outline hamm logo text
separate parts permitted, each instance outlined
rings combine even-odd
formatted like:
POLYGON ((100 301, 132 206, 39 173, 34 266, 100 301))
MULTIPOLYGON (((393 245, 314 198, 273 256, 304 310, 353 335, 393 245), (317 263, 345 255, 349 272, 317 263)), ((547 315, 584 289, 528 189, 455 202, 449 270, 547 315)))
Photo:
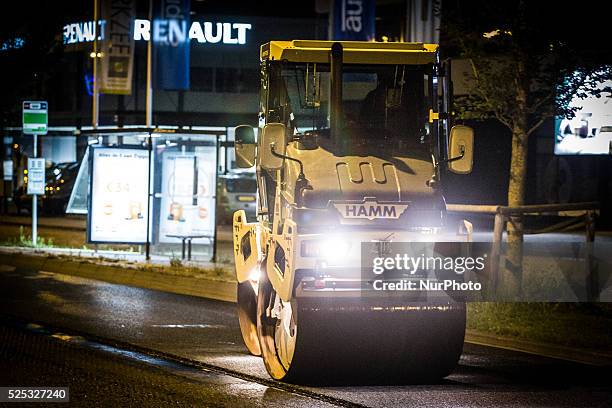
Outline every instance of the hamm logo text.
POLYGON ((370 220, 379 219, 398 219, 409 205, 406 204, 379 203, 375 200, 370 200, 366 199, 363 203, 355 202, 333 203, 334 206, 344 218, 355 219, 366 219, 370 220))

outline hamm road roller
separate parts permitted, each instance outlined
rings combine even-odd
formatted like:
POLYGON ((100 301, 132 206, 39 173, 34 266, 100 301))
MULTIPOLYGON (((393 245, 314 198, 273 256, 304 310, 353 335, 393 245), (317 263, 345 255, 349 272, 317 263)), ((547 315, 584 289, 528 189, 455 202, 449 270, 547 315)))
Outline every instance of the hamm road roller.
MULTIPOLYGON (((430 243, 469 240, 471 235, 447 225, 444 191, 448 173, 466 174, 472 170, 473 132, 469 127, 451 124, 452 87, 449 64, 440 62, 437 44, 293 40, 262 44, 258 132, 248 125, 237 126, 235 133, 236 164, 242 168, 257 167, 257 219, 247 220, 244 210, 233 213, 233 237, 238 293, 238 314, 243 340, 250 353, 261 356, 272 379, 308 383, 432 381, 450 374, 462 353, 465 328, 465 301, 445 291, 380 291, 372 288, 372 267, 361 261, 365 247, 384 254, 393 243, 430 243)), ((434 270, 412 271, 409 278, 441 279, 434 270)))

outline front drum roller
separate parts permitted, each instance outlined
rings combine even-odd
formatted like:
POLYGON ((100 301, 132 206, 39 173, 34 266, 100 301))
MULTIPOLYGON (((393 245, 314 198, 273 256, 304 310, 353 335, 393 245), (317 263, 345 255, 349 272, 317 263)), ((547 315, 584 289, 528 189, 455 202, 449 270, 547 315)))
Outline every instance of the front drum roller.
POLYGON ((237 300, 239 324, 244 343, 251 354, 257 356, 261 355, 261 353, 257 331, 257 283, 253 282, 249 280, 238 284, 237 289, 237 300))
POLYGON ((451 301, 434 303, 420 302, 403 302, 386 298, 375 300, 364 298, 295 298, 290 302, 283 302, 276 293, 264 272, 259 284, 257 307, 257 329, 262 356, 268 373, 275 379, 290 382, 318 385, 323 384, 392 384, 419 383, 436 381, 450 374, 455 367, 462 352, 465 329, 465 304, 451 301))

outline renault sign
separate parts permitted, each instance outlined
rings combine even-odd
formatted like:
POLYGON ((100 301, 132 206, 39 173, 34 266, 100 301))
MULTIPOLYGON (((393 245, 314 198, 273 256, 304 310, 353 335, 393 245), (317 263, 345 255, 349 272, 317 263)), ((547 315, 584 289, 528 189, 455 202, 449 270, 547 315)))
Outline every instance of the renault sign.
MULTIPOLYGON (((199 43, 238 45, 243 45, 247 43, 247 34, 253 28, 251 23, 222 22, 204 22, 192 21, 189 25, 187 22, 169 19, 161 20, 154 20, 153 29, 149 20, 143 19, 134 19, 131 32, 134 41, 150 41, 152 30, 154 41, 171 42, 176 41, 195 40, 199 43)), ((94 41, 97 35, 98 40, 105 40, 106 20, 98 20, 97 29, 94 21, 74 23, 64 26, 63 31, 64 43, 68 45, 94 41)))
MULTIPOLYGON (((216 43, 246 45, 247 31, 252 28, 251 24, 245 23, 219 23, 205 22, 201 23, 197 21, 192 22, 188 29, 184 21, 182 25, 177 20, 155 20, 153 26, 153 40, 163 42, 185 41, 186 38, 193 39, 200 43, 216 43)), ((151 36, 151 25, 149 20, 136 19, 134 23, 134 40, 138 41, 141 40, 149 41, 151 36)))

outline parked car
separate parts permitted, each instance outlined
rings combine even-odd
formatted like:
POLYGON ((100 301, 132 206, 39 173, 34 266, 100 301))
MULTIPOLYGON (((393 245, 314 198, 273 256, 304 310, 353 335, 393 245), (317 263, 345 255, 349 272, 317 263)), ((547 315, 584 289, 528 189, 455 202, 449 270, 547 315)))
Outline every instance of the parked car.
POLYGON ((51 180, 47 180, 46 191, 43 207, 45 214, 62 215, 66 214, 66 208, 78 174, 80 163, 76 162, 70 162, 66 163, 61 163, 55 166, 52 171, 54 176, 51 180))
MULTIPOLYGON (((46 185, 45 186, 45 195, 39 196, 38 205, 40 213, 46 215, 64 215, 78 172, 79 166, 79 162, 67 162, 63 163, 53 164, 45 170, 46 185)), ((14 200, 18 213, 26 211, 30 214, 32 207, 32 196, 27 194, 27 182, 25 182, 15 191, 14 200)))
POLYGON ((227 223, 231 224, 234 211, 242 209, 246 211, 247 219, 254 220, 256 216, 256 197, 257 185, 254 173, 231 173, 226 175, 220 175, 218 179, 219 183, 219 187, 218 192, 219 196, 217 208, 218 213, 217 218, 219 223, 227 223))

